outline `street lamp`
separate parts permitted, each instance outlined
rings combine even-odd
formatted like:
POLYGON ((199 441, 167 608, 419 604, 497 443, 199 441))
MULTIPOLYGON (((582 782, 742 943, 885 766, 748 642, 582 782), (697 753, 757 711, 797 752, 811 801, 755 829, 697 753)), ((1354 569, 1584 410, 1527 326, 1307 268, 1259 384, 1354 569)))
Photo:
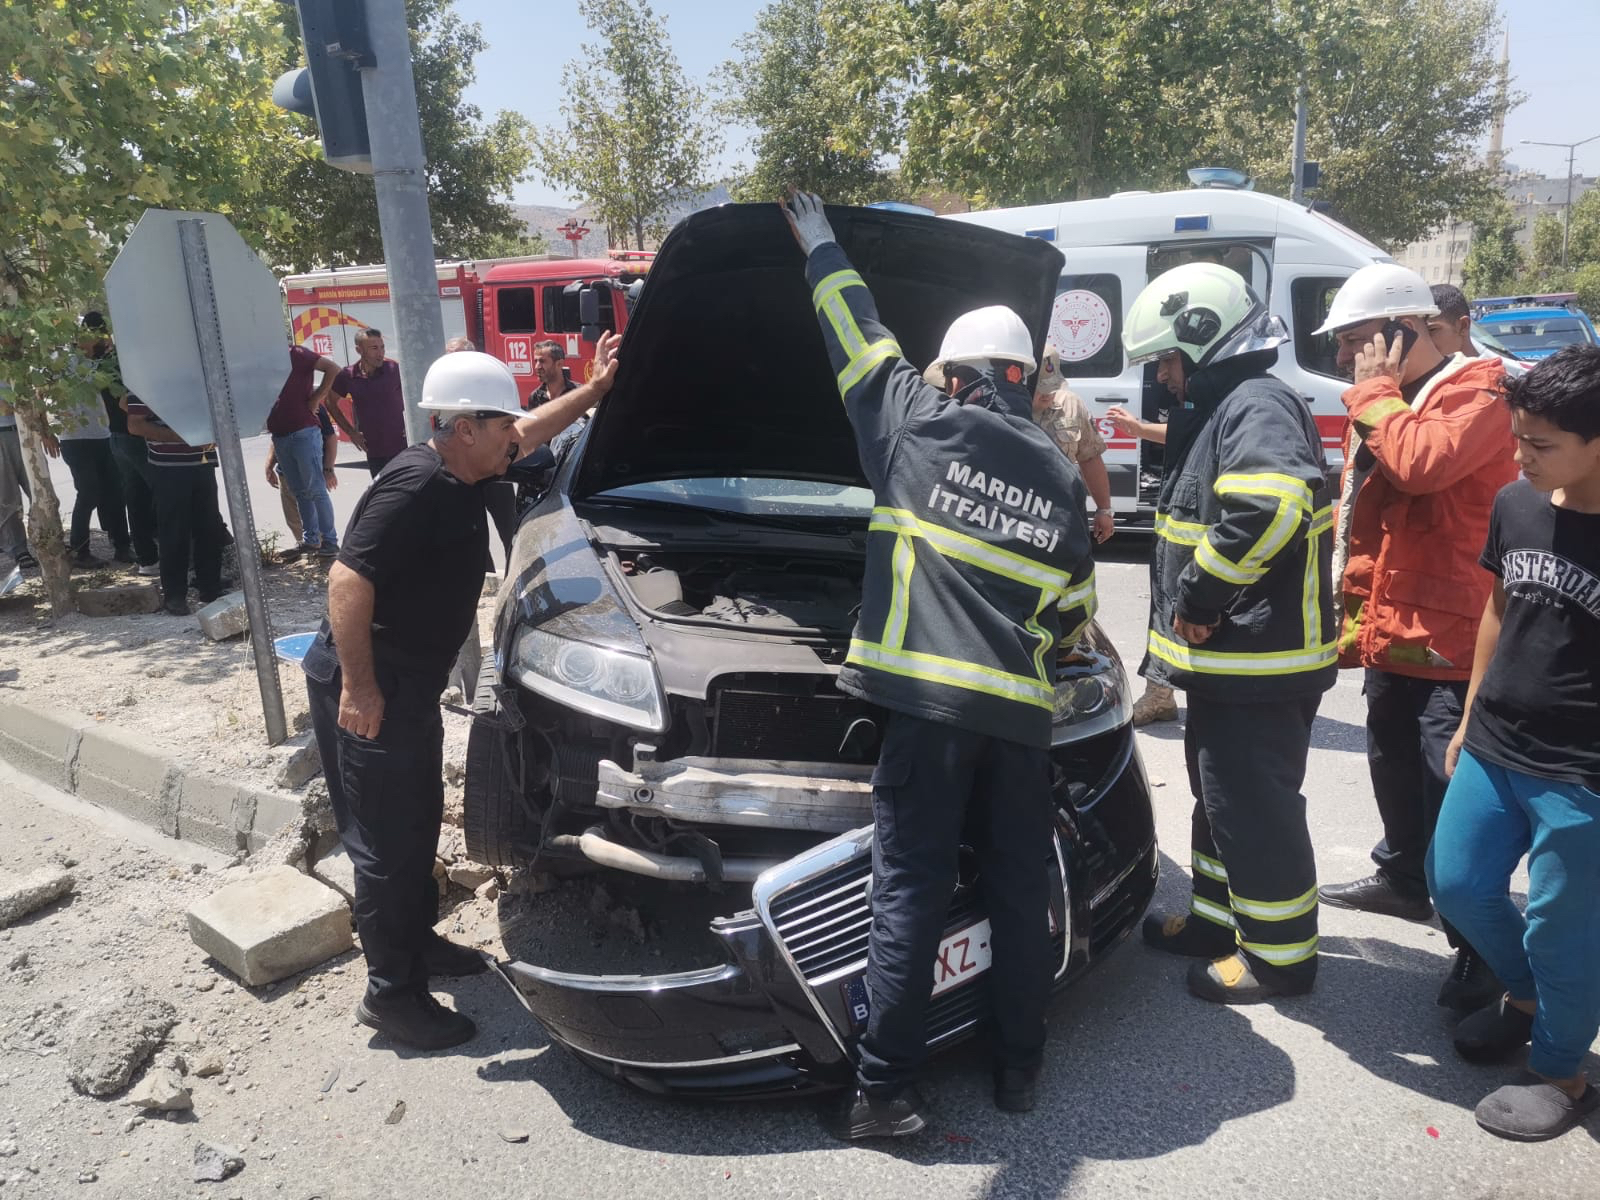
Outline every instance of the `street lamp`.
POLYGON ((1521 139, 1521 144, 1565 148, 1569 151, 1566 198, 1563 213, 1563 237, 1561 257, 1561 269, 1564 273, 1568 268, 1568 250, 1570 227, 1570 211, 1572 198, 1573 167, 1575 148, 1600 138, 1600 133, 1590 137, 1574 143, 1558 143, 1521 139))

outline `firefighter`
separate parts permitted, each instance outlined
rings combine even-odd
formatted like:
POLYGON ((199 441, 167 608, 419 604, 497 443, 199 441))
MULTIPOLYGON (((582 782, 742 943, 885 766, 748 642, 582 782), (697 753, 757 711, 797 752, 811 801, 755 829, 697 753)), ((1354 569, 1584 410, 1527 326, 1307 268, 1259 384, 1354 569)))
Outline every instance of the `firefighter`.
POLYGON ((1218 263, 1190 263, 1165 272, 1149 284, 1131 307, 1122 335, 1134 363, 1180 351, 1188 380, 1183 407, 1174 409, 1167 432, 1166 469, 1157 507, 1150 629, 1141 675, 1189 694, 1184 753, 1196 802, 1192 822, 1193 895, 1187 915, 1147 916, 1142 935, 1155 948, 1201 959, 1187 973, 1190 991, 1210 1001, 1239 1005, 1310 990, 1317 967, 1317 890, 1302 787, 1313 723, 1321 695, 1335 681, 1336 661, 1329 587, 1331 517, 1320 436, 1307 407, 1291 389, 1266 373, 1286 337, 1241 276, 1218 263))
POLYGON ((925 1125, 913 1078, 926 1053, 925 1021, 938 946, 954 887, 964 826, 978 856, 980 885, 992 926, 996 1106, 1013 1112, 1033 1108, 1044 1042, 1044 1009, 1052 977, 1048 922, 1050 828, 1050 748, 1057 649, 1073 647, 1094 608, 1093 564, 1082 480, 1032 416, 1033 340, 1020 316, 998 305, 968 312, 951 323, 939 352, 947 389, 929 387, 879 320, 873 297, 835 240, 818 196, 793 193, 784 212, 803 251, 818 320, 867 478, 874 492, 862 606, 839 687, 891 712, 873 779, 873 913, 866 980, 870 1014, 859 1047, 856 1086, 827 1125, 843 1139, 914 1134, 925 1125))

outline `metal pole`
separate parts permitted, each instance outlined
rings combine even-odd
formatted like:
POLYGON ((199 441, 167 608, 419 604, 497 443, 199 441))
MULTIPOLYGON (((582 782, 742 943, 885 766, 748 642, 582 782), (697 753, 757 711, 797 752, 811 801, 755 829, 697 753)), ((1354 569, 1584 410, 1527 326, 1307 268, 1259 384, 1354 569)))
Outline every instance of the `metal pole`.
POLYGON ((218 315, 203 220, 194 217, 176 222, 204 380, 212 414, 213 432, 235 535, 235 542, 269 744, 276 745, 287 739, 287 728, 269 615, 262 587, 256 537, 226 355, 218 315))
POLYGON ((1561 260, 1561 268, 1564 273, 1568 268, 1568 252, 1570 228, 1570 216, 1572 199, 1573 169, 1576 145, 1568 146, 1569 152, 1569 164, 1566 183, 1566 195, 1563 218, 1563 238, 1561 260))
POLYGON ((379 219, 395 325, 394 334, 405 402, 408 440, 414 444, 431 436, 426 412, 418 407, 426 370, 443 352, 444 339, 427 192, 426 165, 420 130, 405 0, 366 0, 367 25, 375 66, 361 71, 379 219))
POLYGON ((1291 191, 1291 200, 1297 204, 1304 204, 1304 174, 1308 95, 1305 75, 1302 70, 1297 90, 1296 115, 1293 148, 1293 175, 1291 191))

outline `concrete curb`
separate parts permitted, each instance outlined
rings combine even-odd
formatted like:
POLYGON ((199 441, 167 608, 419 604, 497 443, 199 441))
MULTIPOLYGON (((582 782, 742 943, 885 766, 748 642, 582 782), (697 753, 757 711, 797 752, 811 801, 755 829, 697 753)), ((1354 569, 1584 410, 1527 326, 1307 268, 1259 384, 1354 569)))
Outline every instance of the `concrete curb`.
POLYGON ((0 757, 24 772, 88 802, 130 818, 166 836, 225 853, 258 850, 277 833, 302 815, 301 799, 283 792, 253 788, 219 777, 188 771, 140 741, 83 715, 46 706, 0 701, 0 757))

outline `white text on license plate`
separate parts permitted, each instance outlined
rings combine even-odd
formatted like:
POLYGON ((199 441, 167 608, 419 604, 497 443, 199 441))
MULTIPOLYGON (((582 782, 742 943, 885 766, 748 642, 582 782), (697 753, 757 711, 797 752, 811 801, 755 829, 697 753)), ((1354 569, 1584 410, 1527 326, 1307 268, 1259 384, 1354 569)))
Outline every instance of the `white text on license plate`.
POLYGON ((989 968, 992 960, 990 922, 986 919, 948 935, 940 942, 934 966, 934 979, 932 995, 937 996, 968 981, 989 968))

